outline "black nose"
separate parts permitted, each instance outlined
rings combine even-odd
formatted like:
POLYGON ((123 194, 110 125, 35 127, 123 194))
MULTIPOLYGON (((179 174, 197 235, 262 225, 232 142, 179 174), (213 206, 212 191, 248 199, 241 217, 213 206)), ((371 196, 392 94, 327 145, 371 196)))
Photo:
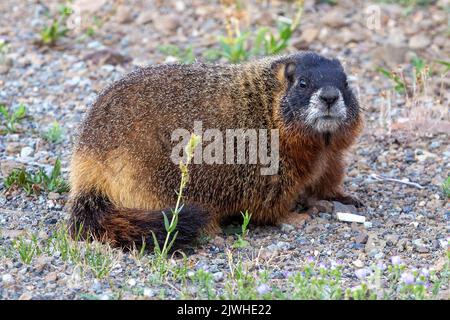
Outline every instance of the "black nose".
POLYGON ((326 88, 322 88, 319 98, 329 107, 330 107, 336 102, 339 97, 339 92, 336 88, 330 87, 324 87, 326 88))

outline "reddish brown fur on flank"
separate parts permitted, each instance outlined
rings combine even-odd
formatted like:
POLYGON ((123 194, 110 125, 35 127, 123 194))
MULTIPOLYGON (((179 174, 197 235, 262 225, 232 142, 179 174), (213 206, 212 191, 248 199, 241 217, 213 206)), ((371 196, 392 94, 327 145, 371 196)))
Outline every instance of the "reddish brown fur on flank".
POLYGON ((82 223, 86 230, 117 245, 126 246, 143 238, 151 241, 150 230, 160 234, 164 231, 161 210, 174 206, 180 178, 179 167, 170 160, 172 149, 171 134, 174 129, 183 128, 192 131, 194 121, 203 121, 203 129, 214 128, 224 131, 229 128, 280 129, 280 172, 274 176, 260 175, 260 165, 220 165, 194 164, 190 166, 190 180, 185 193, 184 203, 196 205, 193 209, 186 207, 185 218, 179 226, 187 235, 182 239, 187 242, 202 228, 210 232, 217 231, 220 219, 247 210, 252 213, 252 221, 261 224, 275 224, 290 212, 300 193, 323 198, 337 198, 345 196, 341 188, 344 172, 343 156, 345 151, 355 140, 361 127, 361 121, 358 116, 353 123, 331 137, 327 145, 322 136, 307 134, 301 128, 285 127, 280 111, 280 101, 287 86, 284 76, 284 57, 262 59, 239 65, 163 65, 139 69, 108 88, 101 94, 90 110, 82 126, 78 142, 74 150, 71 166, 72 205, 71 214, 73 230, 82 223))

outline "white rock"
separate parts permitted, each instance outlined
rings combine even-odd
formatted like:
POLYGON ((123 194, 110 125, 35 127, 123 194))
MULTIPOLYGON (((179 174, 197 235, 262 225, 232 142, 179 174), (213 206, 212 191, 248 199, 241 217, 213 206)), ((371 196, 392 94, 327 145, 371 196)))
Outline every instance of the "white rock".
POLYGON ((213 277, 216 282, 221 281, 224 277, 224 276, 223 272, 219 272, 221 271, 215 273, 214 272, 213 277))
POLYGON ((358 259, 358 260, 353 261, 353 263, 356 267, 361 268, 365 265, 364 264, 361 260, 358 259))
POLYGON ((134 279, 129 279, 128 281, 128 285, 130 285, 132 287, 136 285, 136 280, 134 279))
POLYGON ((364 223, 365 221, 365 217, 360 215, 357 215, 349 213, 341 212, 337 212, 336 215, 338 220, 347 222, 351 222, 364 223))
POLYGON ((144 288, 143 295, 146 297, 151 298, 149 297, 154 297, 155 294, 153 290, 149 288, 144 288))
POLYGON ((20 157, 22 158, 26 158, 31 156, 34 152, 33 148, 27 146, 27 147, 22 148, 21 150, 20 157))
POLYGON ((2 282, 6 284, 10 284, 14 283, 14 279, 12 275, 10 274, 4 274, 2 277, 2 282))

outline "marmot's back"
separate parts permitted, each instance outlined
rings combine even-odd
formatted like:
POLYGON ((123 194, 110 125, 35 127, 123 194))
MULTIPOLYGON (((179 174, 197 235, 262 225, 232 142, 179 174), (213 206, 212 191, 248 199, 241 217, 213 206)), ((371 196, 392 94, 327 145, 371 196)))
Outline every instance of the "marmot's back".
POLYGON ((256 97, 268 94, 273 90, 273 84, 268 85, 255 76, 255 66, 245 68, 234 65, 210 65, 197 63, 190 65, 162 65, 143 68, 133 72, 104 90, 89 111, 80 132, 78 147, 87 148, 104 152, 115 148, 131 138, 137 142, 141 140, 148 140, 156 134, 160 136, 179 128, 192 129, 194 121, 201 121, 210 128, 222 129, 239 127, 244 128, 267 126, 267 119, 261 118, 254 108, 260 108, 262 112, 269 100, 254 101, 256 97), (245 91, 252 89, 251 93, 245 91))

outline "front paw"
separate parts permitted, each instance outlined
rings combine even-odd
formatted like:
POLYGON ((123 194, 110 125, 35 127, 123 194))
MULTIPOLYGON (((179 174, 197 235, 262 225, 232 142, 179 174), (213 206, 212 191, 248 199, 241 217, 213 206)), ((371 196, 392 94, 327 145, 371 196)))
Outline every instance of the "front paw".
POLYGON ((346 205, 353 205, 357 208, 361 208, 364 207, 364 203, 359 198, 355 196, 346 195, 342 195, 340 196, 334 197, 329 200, 334 201, 336 201, 346 205))

